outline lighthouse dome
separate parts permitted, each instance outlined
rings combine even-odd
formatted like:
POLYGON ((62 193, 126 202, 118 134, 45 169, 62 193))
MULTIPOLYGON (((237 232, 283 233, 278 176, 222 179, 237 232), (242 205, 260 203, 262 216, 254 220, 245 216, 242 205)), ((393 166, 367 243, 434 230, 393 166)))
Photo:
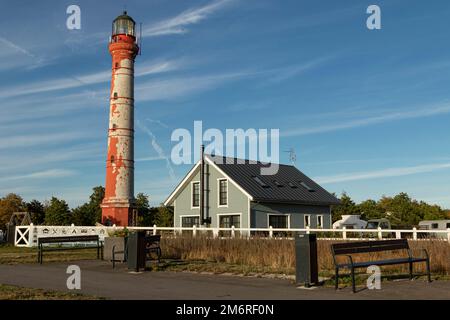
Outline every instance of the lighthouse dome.
POLYGON ((128 15, 126 11, 124 11, 123 14, 114 19, 112 27, 112 34, 113 36, 121 34, 128 35, 135 37, 135 21, 128 15))

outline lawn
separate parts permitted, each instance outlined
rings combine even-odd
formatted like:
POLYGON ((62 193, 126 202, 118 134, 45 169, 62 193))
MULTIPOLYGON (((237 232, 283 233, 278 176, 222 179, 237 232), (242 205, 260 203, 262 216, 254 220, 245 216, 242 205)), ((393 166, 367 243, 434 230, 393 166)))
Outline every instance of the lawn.
MULTIPOLYGON (((37 248, 20 247, 16 247, 9 245, 0 245, 0 264, 14 264, 33 263, 37 263, 37 256, 38 252, 37 248)), ((65 250, 44 252, 44 263, 53 262, 60 262, 91 259, 96 259, 97 255, 97 251, 96 247, 91 249, 73 250, 65 250)))
POLYGON ((25 288, 16 286, 6 285, 0 284, 0 300, 100 300, 104 298, 92 296, 73 293, 60 292, 51 290, 38 289, 30 288, 25 288))

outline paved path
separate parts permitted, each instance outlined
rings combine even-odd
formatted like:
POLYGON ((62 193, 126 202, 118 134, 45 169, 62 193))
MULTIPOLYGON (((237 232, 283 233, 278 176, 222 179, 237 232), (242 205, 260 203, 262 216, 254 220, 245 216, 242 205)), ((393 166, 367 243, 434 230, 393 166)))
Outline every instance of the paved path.
MULTIPOLYGON (((257 300, 272 299, 450 299, 450 281, 435 281, 431 284, 418 280, 413 281, 405 280, 389 282, 382 282, 382 290, 362 290, 354 295, 349 288, 345 288, 336 292, 333 288, 327 288, 321 287, 310 290, 297 288, 288 280, 217 275, 209 275, 178 272, 146 272, 137 274, 128 272, 123 266, 113 270, 110 263, 95 261, 70 262, 81 267, 81 290, 76 292, 116 299, 253 299, 257 300)), ((0 265, 0 283, 27 287, 67 291, 66 282, 68 275, 66 271, 68 263, 48 263, 43 265, 34 264, 14 265, 0 265)))

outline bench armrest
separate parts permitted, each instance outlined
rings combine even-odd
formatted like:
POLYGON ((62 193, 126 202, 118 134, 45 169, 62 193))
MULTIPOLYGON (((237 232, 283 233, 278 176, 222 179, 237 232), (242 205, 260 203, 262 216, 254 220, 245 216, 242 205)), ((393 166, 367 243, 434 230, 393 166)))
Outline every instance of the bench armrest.
POLYGON ((349 260, 351 266, 353 266, 353 259, 351 255, 345 255, 349 260))

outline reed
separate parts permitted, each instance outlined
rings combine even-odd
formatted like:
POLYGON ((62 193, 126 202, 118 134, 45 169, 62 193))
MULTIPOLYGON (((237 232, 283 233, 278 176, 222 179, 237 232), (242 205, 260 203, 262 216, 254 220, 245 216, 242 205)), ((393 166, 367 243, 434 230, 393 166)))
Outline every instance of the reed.
MULTIPOLYGON (((239 238, 229 239, 212 238, 200 236, 194 237, 186 235, 179 237, 162 237, 161 244, 164 258, 180 259, 188 261, 201 260, 211 262, 239 265, 269 272, 293 274, 295 269, 294 241, 287 239, 254 238, 250 239, 239 238)), ((431 269, 433 274, 450 275, 450 245, 447 241, 439 240, 415 241, 410 240, 410 247, 414 253, 421 254, 420 249, 426 249, 430 257, 431 269)), ((333 273, 334 267, 330 247, 332 243, 343 241, 317 240, 319 272, 323 273, 333 273)), ((379 252, 367 254, 372 259, 384 259, 397 257, 407 253, 393 252, 379 252)), ((407 272, 407 264, 383 267, 384 272, 407 272)), ((425 272, 425 264, 415 264, 415 272, 425 272)), ((365 255, 356 255, 355 260, 362 259, 365 255)))

